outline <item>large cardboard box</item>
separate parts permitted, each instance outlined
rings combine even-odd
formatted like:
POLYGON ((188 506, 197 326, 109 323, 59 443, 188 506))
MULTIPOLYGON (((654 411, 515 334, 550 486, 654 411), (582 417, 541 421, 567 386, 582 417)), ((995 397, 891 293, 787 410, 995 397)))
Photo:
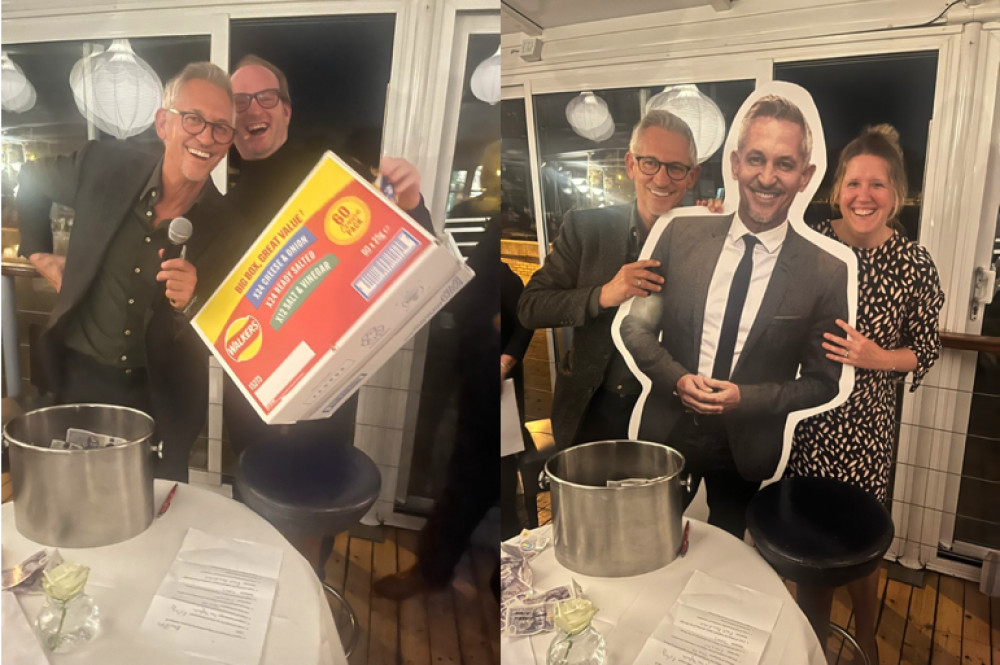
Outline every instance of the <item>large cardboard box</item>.
POLYGON ((328 417, 474 276, 454 249, 436 239, 328 151, 192 321, 196 329, 264 421, 273 424, 328 417))

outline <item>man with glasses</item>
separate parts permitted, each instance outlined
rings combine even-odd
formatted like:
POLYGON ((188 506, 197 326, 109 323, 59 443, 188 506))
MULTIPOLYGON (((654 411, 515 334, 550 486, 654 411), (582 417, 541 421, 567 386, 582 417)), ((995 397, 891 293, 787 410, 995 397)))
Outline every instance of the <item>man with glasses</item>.
MULTIPOLYGON (((240 60, 231 78, 236 112, 236 133, 234 143, 238 153, 237 172, 226 199, 248 217, 242 247, 248 247, 314 167, 328 146, 288 140, 292 108, 286 76, 276 65, 254 55, 248 55, 240 60)), ((380 177, 392 185, 397 204, 427 229, 432 228, 429 213, 423 204, 420 192, 420 174, 413 165, 401 159, 386 157, 380 163, 380 177)))
POLYGON ((211 63, 191 63, 164 87, 163 107, 155 113, 155 131, 165 146, 161 154, 137 150, 130 142, 91 141, 73 155, 27 163, 22 171, 17 203, 21 236, 20 250, 59 293, 48 323, 32 350, 44 375, 31 377, 42 390, 51 392, 59 403, 103 403, 134 407, 152 415, 164 444, 163 458, 154 461, 157 476, 187 481, 190 446, 203 427, 207 397, 207 353, 185 318, 199 298, 211 293, 212 267, 200 262, 213 238, 235 222, 229 208, 210 180, 210 173, 226 153, 234 135, 232 93, 226 73, 211 63), (54 255, 49 214, 53 202, 75 208, 74 230, 66 257, 54 255), (171 220, 184 215, 194 226, 183 258, 162 259, 171 220))
POLYGON ((550 255, 525 287, 517 309, 522 323, 529 328, 574 327, 572 347, 565 353, 559 365, 552 410, 552 429, 556 445, 561 448, 588 441, 627 437, 629 418, 642 388, 611 341, 611 326, 619 305, 635 295, 642 299, 660 291, 663 279, 657 272, 659 261, 638 259, 640 249, 657 219, 680 204, 699 176, 694 138, 689 127, 681 119, 666 111, 650 111, 634 128, 625 161, 626 171, 635 184, 636 198, 634 204, 568 212, 550 255))
POLYGON ((822 344, 826 332, 837 333, 836 319, 848 320, 846 263, 793 230, 788 220, 789 208, 814 177, 811 130, 800 109, 784 97, 763 95, 749 106, 740 126, 737 146, 730 156, 730 167, 739 189, 737 213, 718 217, 674 217, 654 242, 650 258, 660 264, 665 283, 655 296, 633 301, 620 326, 621 341, 653 385, 643 405, 638 439, 666 443, 686 456, 685 473, 692 473, 692 491, 684 493, 685 508, 703 478, 706 484, 710 523, 743 538, 746 507, 761 483, 776 471, 782 451, 786 418, 790 412, 818 406, 833 399, 838 392, 842 366, 827 359, 822 344))

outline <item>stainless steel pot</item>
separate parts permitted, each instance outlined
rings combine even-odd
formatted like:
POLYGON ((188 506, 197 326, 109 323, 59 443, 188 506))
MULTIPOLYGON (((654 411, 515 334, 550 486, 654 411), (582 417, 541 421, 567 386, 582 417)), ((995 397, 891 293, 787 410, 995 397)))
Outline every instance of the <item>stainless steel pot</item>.
POLYGON ((95 404, 74 404, 34 410, 14 418, 3 428, 4 441, 9 444, 15 520, 18 531, 26 538, 44 545, 76 548, 108 545, 128 539, 144 531, 153 519, 153 477, 150 440, 154 430, 154 420, 142 411, 124 407, 95 404), (110 447, 85 450, 62 450, 49 448, 53 439, 63 440, 69 427, 125 438, 126 442, 110 447))
POLYGON ((682 544, 681 474, 684 467, 684 458, 679 452, 664 445, 639 441, 613 440, 587 443, 561 451, 547 461, 545 468, 550 484, 554 531, 554 547, 557 560, 571 570, 588 576, 613 577, 637 575, 661 568, 675 559, 682 544))

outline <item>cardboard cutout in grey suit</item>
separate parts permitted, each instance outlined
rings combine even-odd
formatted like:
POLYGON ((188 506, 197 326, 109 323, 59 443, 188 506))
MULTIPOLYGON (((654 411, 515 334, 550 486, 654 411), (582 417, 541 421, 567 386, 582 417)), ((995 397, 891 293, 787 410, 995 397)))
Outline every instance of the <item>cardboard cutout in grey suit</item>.
POLYGON ((855 321, 857 270, 854 256, 849 249, 807 228, 801 217, 822 179, 826 158, 822 127, 813 101, 804 88, 776 81, 760 87, 744 103, 734 121, 724 149, 726 200, 722 214, 711 214, 704 208, 678 208, 657 220, 639 256, 661 261, 662 291, 628 301, 619 310, 611 331, 616 344, 644 387, 630 423, 630 437, 669 444, 681 451, 696 482, 706 479, 711 521, 741 535, 744 506, 763 480, 780 478, 787 460, 794 425, 801 418, 830 408, 845 400, 853 385, 853 368, 828 360, 821 345, 824 332, 837 333, 836 319, 855 321), (713 519, 728 510, 730 518, 713 519))

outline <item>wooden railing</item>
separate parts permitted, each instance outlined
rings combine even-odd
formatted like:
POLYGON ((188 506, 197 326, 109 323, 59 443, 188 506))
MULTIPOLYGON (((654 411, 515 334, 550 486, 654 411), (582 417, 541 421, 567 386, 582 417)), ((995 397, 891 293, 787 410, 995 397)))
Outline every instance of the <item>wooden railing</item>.
POLYGON ((960 350, 968 350, 991 353, 1000 353, 1000 337, 947 332, 941 332, 940 337, 944 348, 960 350))

